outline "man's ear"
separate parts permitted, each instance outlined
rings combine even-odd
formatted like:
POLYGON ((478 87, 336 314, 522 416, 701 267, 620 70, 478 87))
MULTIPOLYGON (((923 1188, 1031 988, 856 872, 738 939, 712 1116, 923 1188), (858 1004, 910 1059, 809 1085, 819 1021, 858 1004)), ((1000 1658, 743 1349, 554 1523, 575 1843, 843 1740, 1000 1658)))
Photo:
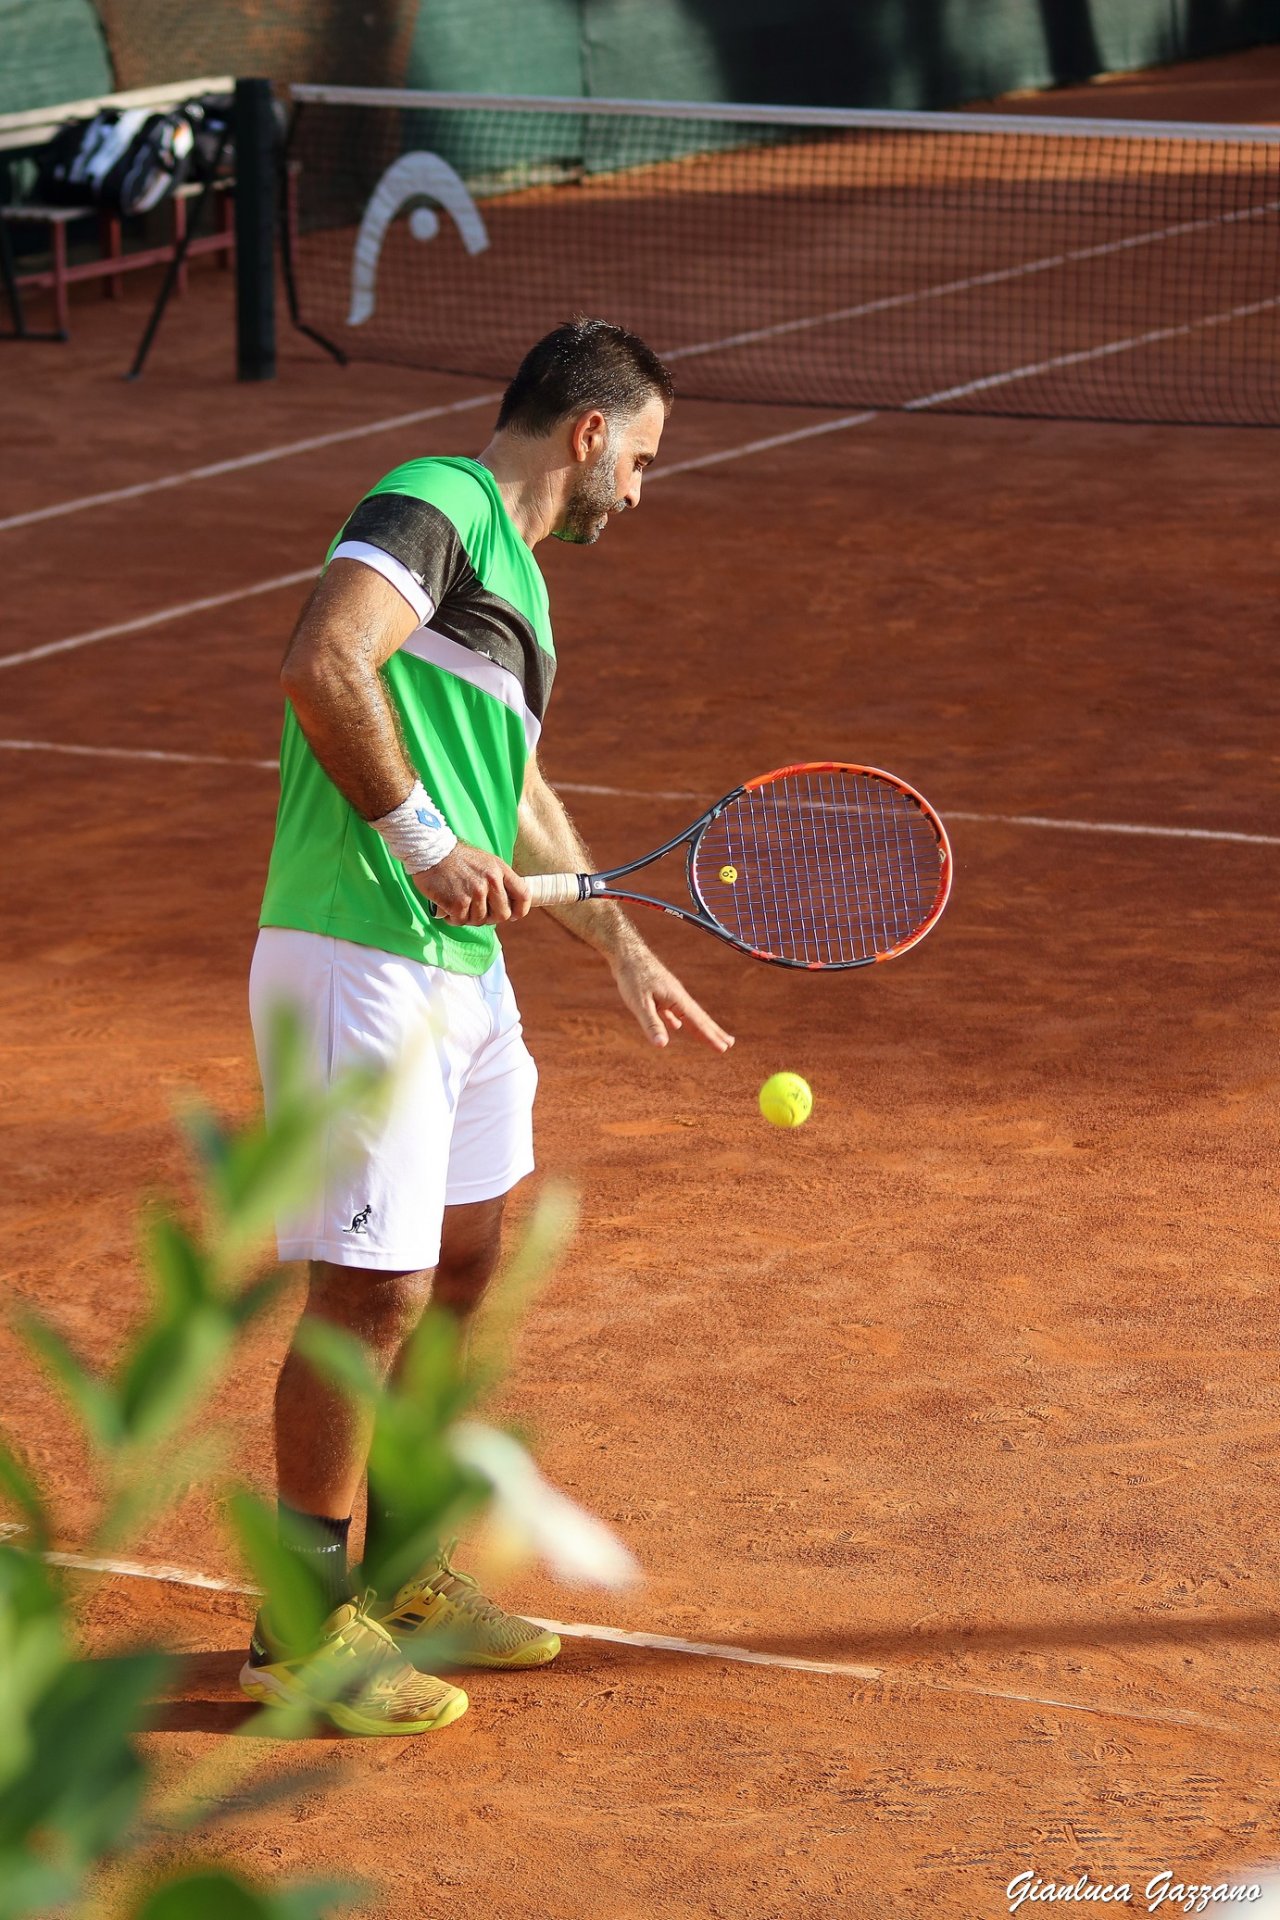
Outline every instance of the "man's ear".
POLYGON ((607 437, 607 424, 603 413, 598 409, 592 409, 579 417, 573 424, 570 435, 570 450, 575 461, 580 464, 584 463, 600 450, 607 437))

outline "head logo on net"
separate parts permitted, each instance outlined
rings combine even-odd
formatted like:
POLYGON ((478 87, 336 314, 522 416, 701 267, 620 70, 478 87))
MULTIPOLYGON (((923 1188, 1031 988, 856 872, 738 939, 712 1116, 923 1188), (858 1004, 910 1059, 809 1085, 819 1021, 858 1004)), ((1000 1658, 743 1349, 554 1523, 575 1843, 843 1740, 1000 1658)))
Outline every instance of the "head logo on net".
POLYGON ((454 223, 469 254, 476 255, 490 245, 484 222, 463 180, 452 167, 438 155, 421 151, 404 155, 386 170, 368 201, 353 252, 350 306, 346 322, 351 328, 364 324, 375 312, 377 272, 384 241, 396 217, 410 207, 409 230, 414 239, 425 243, 437 236, 440 219, 430 202, 444 209, 454 223))

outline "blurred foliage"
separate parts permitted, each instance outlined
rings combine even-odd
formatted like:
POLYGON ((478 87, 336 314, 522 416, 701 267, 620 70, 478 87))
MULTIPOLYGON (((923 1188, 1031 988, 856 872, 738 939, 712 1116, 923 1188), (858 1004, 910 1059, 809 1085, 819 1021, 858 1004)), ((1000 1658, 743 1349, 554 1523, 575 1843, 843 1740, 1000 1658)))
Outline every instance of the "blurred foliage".
MULTIPOLYGON (((99 1661, 77 1657, 64 1585, 43 1559, 56 1533, 49 1498, 14 1446, 0 1436, 0 1503, 15 1516, 0 1544, 0 1920, 103 1913, 105 1867, 111 1914, 136 1920, 312 1920, 356 1892, 330 1884, 265 1889, 203 1862, 159 1881, 149 1848, 293 1789, 297 1776, 244 1789, 245 1776, 266 1751, 258 1741, 226 1742, 163 1797, 157 1794, 137 1742, 177 1664, 157 1645, 99 1661)), ((278 1293, 279 1277, 254 1275, 275 1217, 304 1199, 342 1121, 389 1098, 386 1078, 362 1072, 321 1093, 310 1083, 299 1031, 283 1017, 275 1035, 280 1093, 270 1122, 229 1131, 203 1111, 185 1121, 202 1170, 203 1222, 194 1231, 171 1205, 157 1206, 143 1229, 148 1305, 109 1369, 96 1372, 43 1317, 23 1316, 24 1338, 59 1390, 93 1461, 102 1494, 86 1557, 118 1552, 181 1493, 197 1486, 226 1507, 242 1560, 252 1569, 290 1641, 313 1637, 325 1610, 303 1562, 280 1547, 275 1508, 227 1477, 225 1439, 210 1430, 210 1404, 245 1336, 278 1293)), ((468 1371, 455 1324, 444 1313, 425 1316, 394 1386, 379 1394, 363 1349, 332 1327, 304 1320, 298 1334, 309 1359, 353 1395, 376 1403, 371 1475, 393 1511, 379 1583, 411 1575, 431 1546, 500 1492, 490 1475, 453 1452, 450 1430, 500 1374, 499 1346, 508 1344, 517 1311, 501 1288, 483 1364, 468 1371)), ((569 1231, 572 1208, 554 1193, 544 1201, 513 1267, 513 1295, 526 1300, 569 1231)), ((307 1732, 314 1722, 306 1712, 265 1707, 252 1719, 273 1737, 307 1732)))

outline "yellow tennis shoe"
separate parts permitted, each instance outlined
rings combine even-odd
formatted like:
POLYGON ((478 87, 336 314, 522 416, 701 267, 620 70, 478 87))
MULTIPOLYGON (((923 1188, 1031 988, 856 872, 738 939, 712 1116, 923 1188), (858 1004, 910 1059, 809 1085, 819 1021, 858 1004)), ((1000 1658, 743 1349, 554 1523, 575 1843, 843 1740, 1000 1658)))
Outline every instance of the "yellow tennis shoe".
POLYGON ((389 1634, 368 1612, 370 1597, 341 1605, 326 1619, 318 1646, 296 1658, 273 1644, 262 1612, 255 1623, 248 1658, 240 1673, 240 1685, 247 1697, 269 1705, 307 1708, 326 1717, 344 1732, 374 1736, 406 1736, 442 1728, 461 1716, 469 1705, 467 1693, 415 1668, 404 1657, 389 1634))
POLYGON ((439 1644, 439 1657, 452 1665, 522 1670, 547 1664, 561 1651, 560 1637, 526 1619, 510 1615, 483 1594, 475 1578, 453 1568, 446 1552, 441 1553, 434 1568, 400 1587, 391 1606, 378 1614, 379 1623, 410 1653, 439 1644))

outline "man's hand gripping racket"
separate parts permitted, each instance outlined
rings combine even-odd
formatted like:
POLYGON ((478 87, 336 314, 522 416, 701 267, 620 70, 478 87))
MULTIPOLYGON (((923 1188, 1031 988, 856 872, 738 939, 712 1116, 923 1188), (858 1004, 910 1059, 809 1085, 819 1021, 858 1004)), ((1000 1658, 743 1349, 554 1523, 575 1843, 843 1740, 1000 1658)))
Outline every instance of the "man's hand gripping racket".
POLYGON ((526 877, 532 905, 554 905, 599 898, 624 899, 675 915, 767 963, 811 970, 849 969, 896 957, 918 943, 936 923, 948 900, 952 879, 952 855, 943 823, 925 799, 906 783, 877 769, 838 763, 814 763, 783 768, 748 781, 719 800, 686 830, 642 858, 597 874, 546 874, 526 877), (686 877, 693 908, 679 906, 616 883, 686 845, 686 877))

